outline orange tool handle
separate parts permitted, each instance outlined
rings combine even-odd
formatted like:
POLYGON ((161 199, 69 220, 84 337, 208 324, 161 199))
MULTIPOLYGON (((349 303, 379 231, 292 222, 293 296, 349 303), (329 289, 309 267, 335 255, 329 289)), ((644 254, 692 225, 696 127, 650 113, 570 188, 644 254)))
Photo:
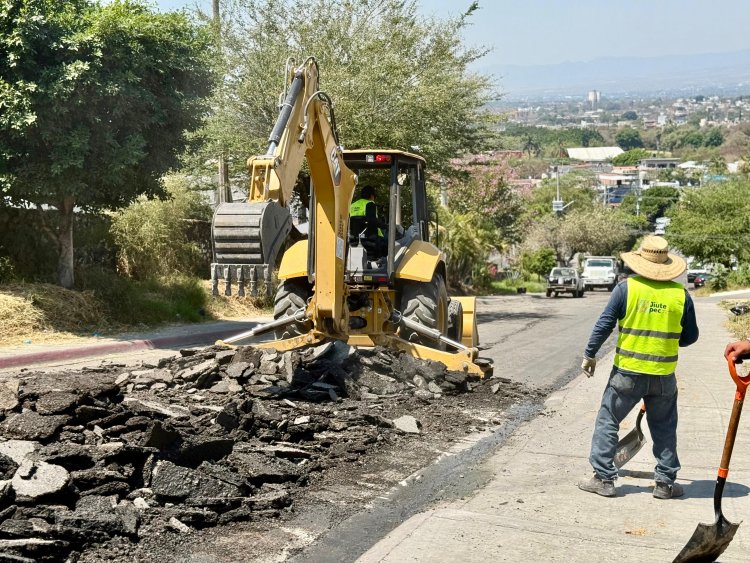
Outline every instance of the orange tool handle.
POLYGON ((730 374, 735 383, 737 388, 736 399, 740 401, 744 400, 748 385, 750 385, 750 374, 743 377, 739 376, 737 372, 735 363, 733 362, 731 358, 727 359, 730 374))

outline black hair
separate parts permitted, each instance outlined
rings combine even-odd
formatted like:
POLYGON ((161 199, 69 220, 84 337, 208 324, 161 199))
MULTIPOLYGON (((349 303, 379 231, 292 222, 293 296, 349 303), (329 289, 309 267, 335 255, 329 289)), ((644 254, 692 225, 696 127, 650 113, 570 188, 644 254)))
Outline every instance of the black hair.
POLYGON ((365 199, 370 199, 375 196, 376 190, 374 186, 370 185, 366 185, 362 187, 360 194, 360 198, 365 199))

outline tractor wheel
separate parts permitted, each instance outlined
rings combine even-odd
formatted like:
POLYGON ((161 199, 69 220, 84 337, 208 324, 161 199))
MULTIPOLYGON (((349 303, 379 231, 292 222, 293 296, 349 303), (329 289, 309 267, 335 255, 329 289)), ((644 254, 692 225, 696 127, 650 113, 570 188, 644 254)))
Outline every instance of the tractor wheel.
MULTIPOLYGON (((307 301, 312 294, 312 289, 306 278, 294 278, 282 280, 279 284, 276 293, 274 303, 274 320, 284 317, 291 316, 301 310, 305 310, 307 305, 307 301)), ((312 322, 308 320, 304 322, 294 322, 283 327, 278 328, 274 332, 276 339, 284 339, 289 338, 307 333, 312 327, 312 322)))
MULTIPOLYGON (((440 334, 447 335, 448 329, 448 299, 446 286, 442 275, 436 272, 430 282, 419 282, 407 281, 403 286, 400 303, 402 313, 404 317, 430 328, 439 330, 440 334)), ((402 338, 411 342, 444 350, 446 345, 423 336, 407 328, 402 326, 399 331, 402 338)))
POLYGON ((448 304, 448 325, 447 334, 448 338, 460 343, 462 339, 463 331, 463 311, 462 304, 456 300, 451 300, 448 304))

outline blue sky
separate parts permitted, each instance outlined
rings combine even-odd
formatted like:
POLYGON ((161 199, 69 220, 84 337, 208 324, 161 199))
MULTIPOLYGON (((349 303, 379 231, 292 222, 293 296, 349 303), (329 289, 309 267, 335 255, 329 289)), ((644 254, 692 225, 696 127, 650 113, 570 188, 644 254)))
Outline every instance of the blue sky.
MULTIPOLYGON (((510 64, 527 65, 552 64, 569 61, 587 61, 595 58, 615 56, 652 56, 724 52, 750 49, 750 34, 746 30, 750 17, 750 0, 479 0, 480 9, 473 17, 466 39, 469 44, 489 46, 492 50, 485 60, 485 64, 510 64)), ((423 14, 441 17, 459 14, 469 6, 470 0, 418 0, 423 14)), ((211 0, 150 0, 164 10, 200 6, 206 11, 211 10, 211 0)))

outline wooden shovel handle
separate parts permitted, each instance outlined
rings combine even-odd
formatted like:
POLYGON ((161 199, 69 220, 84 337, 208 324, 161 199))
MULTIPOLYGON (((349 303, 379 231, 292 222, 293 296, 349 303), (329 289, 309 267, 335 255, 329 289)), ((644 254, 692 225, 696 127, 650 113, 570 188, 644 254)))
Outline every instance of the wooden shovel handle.
POLYGON ((730 374, 736 385, 737 389, 725 441, 721 462, 718 473, 720 478, 726 479, 728 473, 729 465, 744 402, 745 393, 750 382, 750 376, 740 377, 737 373, 734 362, 729 358, 728 363, 730 374))

